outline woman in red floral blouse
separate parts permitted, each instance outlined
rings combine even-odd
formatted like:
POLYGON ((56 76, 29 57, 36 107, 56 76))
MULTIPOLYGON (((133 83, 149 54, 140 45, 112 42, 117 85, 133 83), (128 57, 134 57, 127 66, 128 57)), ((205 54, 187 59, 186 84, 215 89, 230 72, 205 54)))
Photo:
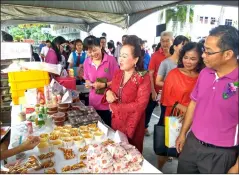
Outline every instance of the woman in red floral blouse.
POLYGON ((124 133, 128 137, 129 143, 135 146, 142 154, 143 148, 144 131, 145 115, 145 110, 148 103, 149 96, 151 91, 150 80, 149 74, 143 68, 143 61, 141 56, 141 52, 140 41, 138 37, 134 35, 127 37, 126 42, 122 48, 120 52, 120 56, 119 60, 120 66, 120 71, 116 72, 113 78, 111 86, 106 92, 104 97, 102 100, 103 103, 108 102, 112 113, 112 127, 114 130, 118 130, 124 133))

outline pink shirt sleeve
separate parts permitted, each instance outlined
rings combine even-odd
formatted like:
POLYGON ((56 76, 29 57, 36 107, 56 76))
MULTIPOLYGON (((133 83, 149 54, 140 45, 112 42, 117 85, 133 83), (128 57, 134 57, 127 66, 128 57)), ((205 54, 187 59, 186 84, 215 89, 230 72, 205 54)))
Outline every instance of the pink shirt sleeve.
POLYGON ((204 68, 200 73, 196 84, 190 96, 191 100, 195 101, 196 102, 197 102, 199 87, 200 82, 201 84, 200 80, 201 82, 201 78, 204 72, 204 68))
POLYGON ((88 59, 89 59, 91 58, 87 58, 84 62, 83 64, 84 70, 84 78, 85 80, 89 80, 88 70, 89 62, 88 64, 88 59))
POLYGON ((49 49, 49 50, 47 54, 45 59, 46 61, 44 62, 48 63, 53 64, 58 64, 58 61, 57 56, 54 50, 53 49, 49 49))

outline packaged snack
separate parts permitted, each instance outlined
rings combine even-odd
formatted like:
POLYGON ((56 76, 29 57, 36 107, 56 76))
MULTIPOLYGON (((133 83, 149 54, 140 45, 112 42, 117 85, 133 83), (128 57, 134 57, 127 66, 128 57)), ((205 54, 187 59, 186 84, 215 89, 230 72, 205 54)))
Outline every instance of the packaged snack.
POLYGON ((129 161, 135 163, 141 163, 143 161, 143 157, 141 153, 136 149, 131 149, 127 150, 127 154, 126 157, 128 160, 129 161))
POLYGON ((113 165, 113 159, 110 153, 106 150, 102 153, 101 153, 99 157, 96 157, 96 162, 99 167, 103 168, 107 168, 113 165))

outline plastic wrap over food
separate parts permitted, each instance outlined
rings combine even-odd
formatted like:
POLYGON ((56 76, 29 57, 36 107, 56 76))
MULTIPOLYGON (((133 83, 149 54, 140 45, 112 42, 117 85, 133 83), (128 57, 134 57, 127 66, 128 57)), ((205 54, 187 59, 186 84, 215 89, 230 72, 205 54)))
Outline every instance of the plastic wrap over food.
POLYGON ((116 145, 115 146, 112 152, 113 153, 113 157, 114 159, 118 159, 124 157, 127 153, 125 149, 119 145, 118 144, 116 145))
POLYGON ((87 160, 96 159, 100 154, 101 156, 102 152, 105 152, 106 148, 105 149, 102 145, 96 144, 92 145, 90 145, 87 151, 87 160))
POLYGON ((143 167, 138 163, 130 163, 128 167, 128 170, 131 172, 138 171, 143 167))
POLYGON ((113 164, 113 159, 110 153, 108 153, 110 152, 106 150, 98 157, 96 157, 96 161, 97 165, 98 166, 102 168, 106 168, 112 166, 113 164))
POLYGON ((143 159, 143 157, 141 153, 136 149, 130 149, 126 151, 128 152, 127 153, 126 157, 128 160, 129 161, 135 163, 142 163, 143 159))
POLYGON ((14 72, 22 71, 27 70, 37 70, 44 71, 52 73, 59 75, 61 74, 62 68, 61 64, 56 64, 58 65, 52 64, 51 64, 43 62, 14 62, 7 68, 3 70, 1 70, 3 73, 14 72))
POLYGON ((127 142, 121 142, 120 144, 127 152, 127 150, 135 148, 136 147, 132 145, 127 142))
POLYGON ((113 165, 115 173, 125 173, 129 171, 128 167, 129 163, 129 162, 126 157, 124 157, 119 159, 118 159, 114 161, 113 165))

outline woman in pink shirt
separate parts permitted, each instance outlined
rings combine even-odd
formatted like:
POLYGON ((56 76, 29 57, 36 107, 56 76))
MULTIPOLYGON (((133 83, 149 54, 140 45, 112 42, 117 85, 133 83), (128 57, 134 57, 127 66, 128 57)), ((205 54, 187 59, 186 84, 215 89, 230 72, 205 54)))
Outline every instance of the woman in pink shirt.
POLYGON ((94 107, 99 115, 108 126, 111 126, 111 115, 108 104, 102 104, 101 101, 103 97, 105 89, 112 84, 111 83, 114 74, 119 68, 119 67, 116 60, 113 56, 109 56, 105 51, 101 49, 99 39, 93 36, 89 36, 84 40, 84 44, 87 50, 87 54, 89 57, 85 60, 84 65, 84 78, 86 82, 85 84, 86 88, 90 88, 89 99, 89 105, 94 107))
POLYGON ((63 45, 66 41, 63 37, 59 36, 57 37, 52 41, 51 46, 49 49, 49 50, 45 58, 45 62, 47 63, 54 64, 60 64, 62 60, 62 59, 60 51, 60 45, 63 45))

